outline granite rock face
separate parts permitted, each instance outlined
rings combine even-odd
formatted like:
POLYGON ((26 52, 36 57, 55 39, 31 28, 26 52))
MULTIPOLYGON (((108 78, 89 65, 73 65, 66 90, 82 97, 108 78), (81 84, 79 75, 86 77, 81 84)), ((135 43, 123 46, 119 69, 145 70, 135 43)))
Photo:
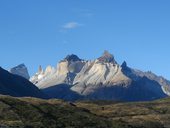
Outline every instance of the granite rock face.
POLYGON ((9 72, 13 74, 21 76, 29 80, 30 78, 27 68, 25 65, 26 64, 21 64, 17 66, 10 69, 9 72))
POLYGON ((37 85, 41 89, 50 87, 55 85, 62 84, 67 84, 72 85, 75 77, 81 70, 85 64, 85 62, 77 57, 78 56, 73 55, 69 55, 64 59, 59 62, 56 68, 49 66, 43 71, 43 69, 39 70, 33 77, 31 77, 30 81, 37 85))
POLYGON ((117 65, 119 64, 114 64, 111 62, 102 62, 98 59, 93 61, 88 61, 84 67, 82 69, 77 75, 74 80, 73 86, 74 85, 71 89, 72 90, 77 92, 82 95, 88 95, 95 92, 97 89, 105 87, 107 88, 108 87, 119 85, 129 86, 128 85, 130 82, 131 84, 131 79, 130 79, 121 72, 121 66, 117 65))
POLYGON ((165 97, 169 94, 170 82, 162 77, 157 76, 150 72, 144 72, 129 67, 125 61, 121 66, 116 61, 113 55, 106 51, 105 51, 102 56, 94 60, 83 60, 79 58, 75 55, 69 55, 64 59, 58 63, 56 68, 52 67, 48 67, 44 70, 39 68, 39 70, 30 80, 46 93, 52 97, 70 100, 82 99, 82 98, 86 99, 105 100, 111 100, 134 101, 144 101, 157 99, 165 97))

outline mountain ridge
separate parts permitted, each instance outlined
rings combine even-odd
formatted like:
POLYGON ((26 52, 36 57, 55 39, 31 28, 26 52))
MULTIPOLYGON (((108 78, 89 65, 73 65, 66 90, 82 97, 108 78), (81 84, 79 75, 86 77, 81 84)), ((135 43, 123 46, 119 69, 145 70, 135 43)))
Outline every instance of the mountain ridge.
POLYGON ((9 72, 13 74, 21 76, 29 80, 30 78, 30 74, 29 76, 28 70, 24 63, 20 64, 10 69, 9 72))
POLYGON ((21 76, 13 74, 0 67, 0 94, 8 95, 18 97, 22 97, 26 96, 42 98, 47 98, 48 96, 46 95, 41 91, 33 84, 28 80, 25 78, 21 76))
MULTIPOLYGON (((53 98, 64 97, 70 97, 66 100, 72 100, 70 96, 73 92, 77 94, 81 97, 83 96, 88 99, 110 100, 119 99, 117 100, 133 101, 133 96, 135 101, 139 101, 152 100, 166 97, 169 93, 170 87, 170 82, 164 78, 157 76, 150 72, 143 72, 139 70, 131 69, 133 68, 128 67, 126 62, 123 62, 122 65, 119 65, 114 58, 114 56, 105 50, 102 56, 94 60, 84 60, 73 54, 68 56, 57 64, 57 67, 47 73, 47 72, 36 73, 30 80, 38 87, 49 95, 50 95, 50 91, 53 92, 53 98), (64 89, 65 88, 69 89, 70 94, 65 94, 64 89), (55 88, 57 93, 59 88, 60 96, 56 93, 56 97, 54 96, 55 92, 55 88), (135 98, 135 95, 137 95, 139 99, 135 98), (140 90, 145 91, 141 93, 140 90), (39 75, 41 77, 39 80, 39 75), (62 89, 62 85, 64 85, 62 89), (61 85, 58 87, 56 86, 61 85), (144 93, 145 95, 141 94, 144 93)), ((79 97, 76 98, 79 99, 79 97)))

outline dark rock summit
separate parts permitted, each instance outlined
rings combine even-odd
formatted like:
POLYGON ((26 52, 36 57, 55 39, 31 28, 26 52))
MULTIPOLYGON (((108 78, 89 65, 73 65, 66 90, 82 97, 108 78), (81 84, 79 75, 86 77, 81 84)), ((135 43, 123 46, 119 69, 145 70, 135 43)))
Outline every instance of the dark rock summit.
POLYGON ((127 68, 127 64, 126 61, 124 61, 121 66, 123 69, 127 68))
POLYGON ((77 55, 71 54, 72 55, 67 55, 64 60, 71 61, 81 61, 81 60, 77 55))
POLYGON ((107 51, 105 50, 102 56, 98 58, 99 61, 107 63, 108 61, 108 63, 112 63, 116 64, 117 63, 114 58, 114 56, 107 51))

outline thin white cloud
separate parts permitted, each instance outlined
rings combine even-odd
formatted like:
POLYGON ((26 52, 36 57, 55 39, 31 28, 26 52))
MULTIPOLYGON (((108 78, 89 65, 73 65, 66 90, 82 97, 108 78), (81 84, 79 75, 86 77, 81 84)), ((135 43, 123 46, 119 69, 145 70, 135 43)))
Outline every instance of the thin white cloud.
POLYGON ((63 26, 63 29, 74 29, 79 27, 83 25, 77 22, 69 22, 67 23, 63 26))

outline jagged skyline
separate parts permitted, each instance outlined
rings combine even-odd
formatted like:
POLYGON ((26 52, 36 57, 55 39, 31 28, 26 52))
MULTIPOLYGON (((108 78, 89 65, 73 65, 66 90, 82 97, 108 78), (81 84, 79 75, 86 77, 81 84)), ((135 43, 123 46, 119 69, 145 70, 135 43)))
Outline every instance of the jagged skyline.
POLYGON ((36 72, 39 65, 42 65, 43 68, 49 65, 55 66, 59 61, 69 54, 75 54, 84 59, 94 59, 99 57, 104 50, 107 50, 112 53, 119 64, 126 60, 129 66, 145 71, 149 70, 170 80, 170 70, 169 65, 170 59, 168 56, 170 53, 169 48, 170 20, 169 16, 170 8, 169 10, 170 1, 163 1, 165 2, 149 0, 137 1, 133 0, 129 1, 124 0, 122 1, 96 1, 98 0, 90 1, 91 0, 83 1, 70 1, 64 0, 59 2, 55 1, 47 2, 49 1, 18 1, 8 0, 6 1, 0 1, 0 16, 2 20, 0 20, 0 33, 1 51, 0 49, 1 66, 6 69, 9 69, 21 63, 25 63, 28 68, 30 75, 32 75, 36 72))

